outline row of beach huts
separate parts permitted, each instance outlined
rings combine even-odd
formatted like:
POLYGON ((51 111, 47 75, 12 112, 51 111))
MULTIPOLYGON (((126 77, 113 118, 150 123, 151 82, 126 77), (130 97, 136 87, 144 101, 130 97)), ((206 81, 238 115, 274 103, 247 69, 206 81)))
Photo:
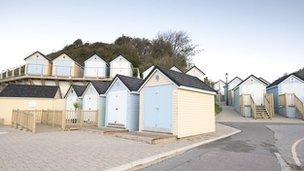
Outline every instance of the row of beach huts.
POLYGON ((179 138, 215 131, 215 90, 207 85, 198 77, 203 75, 202 71, 195 67, 190 68, 189 73, 183 73, 175 67, 168 69, 156 66, 152 66, 143 73, 144 79, 117 74, 111 82, 101 81, 92 81, 86 85, 71 85, 66 94, 60 98, 60 88, 57 86, 51 86, 12 84, 7 85, 0 94, 0 102, 1 106, 0 113, 0 119, 2 116, 9 125, 10 121, 10 112, 14 109, 22 109, 27 108, 38 109, 75 110, 98 111, 98 117, 86 117, 87 121, 98 119, 98 126, 103 127, 114 126, 132 131, 147 131, 167 133, 177 136, 179 138), (74 108, 79 105, 79 109, 74 108))
POLYGON ((266 118, 271 118, 277 114, 287 117, 292 118, 304 118, 304 108, 303 104, 304 100, 304 70, 300 70, 291 74, 287 74, 279 78, 272 83, 267 82, 264 78, 251 75, 243 80, 238 77, 233 78, 232 80, 227 83, 221 80, 217 81, 214 85, 214 89, 218 92, 217 101, 233 107, 237 111, 245 117, 266 118))

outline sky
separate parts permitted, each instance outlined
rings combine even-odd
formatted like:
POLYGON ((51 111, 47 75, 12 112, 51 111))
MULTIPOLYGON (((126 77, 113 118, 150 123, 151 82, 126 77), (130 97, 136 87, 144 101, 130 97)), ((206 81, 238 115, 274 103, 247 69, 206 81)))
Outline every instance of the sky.
POLYGON ((229 80, 236 76, 244 79, 251 74, 264 78, 271 82, 286 73, 292 72, 304 67, 304 0, 298 0, 217 0, 149 0, 141 1, 137 0, 85 1, 68 1, 64 0, 40 1, 23 0, 18 1, 12 0, 8 1, 0 0, 0 70, 6 69, 24 64, 24 58, 37 50, 47 54, 61 49, 66 45, 80 38, 85 42, 100 42, 112 43, 118 37, 122 35, 134 37, 142 37, 152 39, 156 37, 157 33, 171 30, 187 32, 194 43, 201 49, 200 53, 192 57, 192 62, 206 73, 208 77, 214 81, 221 79, 225 81, 225 73, 229 73, 229 80))

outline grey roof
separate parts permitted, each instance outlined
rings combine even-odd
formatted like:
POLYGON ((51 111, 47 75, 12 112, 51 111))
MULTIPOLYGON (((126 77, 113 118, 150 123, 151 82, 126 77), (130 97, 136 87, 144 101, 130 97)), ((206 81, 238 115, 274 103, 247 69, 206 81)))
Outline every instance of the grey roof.
POLYGON ((25 97, 44 98, 54 98, 59 89, 59 87, 57 86, 48 86, 30 85, 13 84, 9 84, 11 85, 6 86, 2 92, 0 93, 0 97, 25 97))
POLYGON ((75 92, 78 97, 79 97, 80 95, 81 97, 84 92, 86 88, 86 86, 76 85, 71 85, 71 86, 75 92))
POLYGON ((279 84, 287 78, 292 75, 293 75, 304 81, 304 70, 300 70, 300 71, 295 72, 281 77, 276 80, 267 87, 271 87, 279 84))
MULTIPOLYGON (((198 89, 207 91, 216 92, 215 90, 203 82, 198 78, 193 76, 188 75, 184 73, 179 72, 167 69, 157 66, 153 69, 155 70, 157 69, 160 71, 165 75, 177 85, 180 86, 184 86, 198 89)), ((152 71, 146 79, 148 79, 148 77, 153 73, 152 71)))
POLYGON ((111 83, 112 82, 97 81, 92 81, 91 83, 95 89, 99 94, 105 94, 105 93, 110 85, 111 83))
POLYGON ((233 90, 236 89, 238 88, 236 87, 238 87, 251 77, 254 77, 255 78, 267 86, 270 85, 268 83, 263 80, 259 78, 254 75, 251 75, 249 76, 244 80, 234 87, 233 90))
MULTIPOLYGON (((116 75, 116 77, 120 79, 126 86, 130 91, 138 91, 138 89, 139 89, 143 82, 143 80, 138 78, 125 76, 121 75, 116 75)), ((114 77, 113 82, 115 79, 114 77)))
POLYGON ((185 73, 186 73, 192 69, 195 68, 205 75, 205 73, 200 69, 194 65, 195 66, 193 66, 186 71, 185 73))

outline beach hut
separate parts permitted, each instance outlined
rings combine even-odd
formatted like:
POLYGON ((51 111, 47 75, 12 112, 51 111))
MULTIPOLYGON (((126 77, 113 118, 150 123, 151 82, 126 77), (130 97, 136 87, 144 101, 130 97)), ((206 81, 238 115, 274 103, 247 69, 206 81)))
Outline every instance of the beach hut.
POLYGON ((133 76, 133 67, 131 63, 126 58, 121 55, 118 56, 110 62, 110 77, 113 78, 118 74, 120 75, 129 76, 133 76))
POLYGON ((96 54, 94 54, 86 60, 85 59, 84 66, 84 77, 86 77, 105 78, 107 75, 107 66, 108 64, 100 57, 96 54))
POLYGON ((236 77, 234 78, 230 81, 228 83, 228 94, 227 92, 228 96, 228 105, 233 106, 234 104, 233 105, 234 101, 234 93, 233 89, 244 80, 240 79, 242 78, 236 77))
POLYGON ((266 87, 269 85, 259 78, 253 75, 251 75, 248 77, 232 89, 234 93, 234 107, 236 111, 240 112, 243 116, 248 117, 261 117, 259 116, 253 116, 254 112, 258 115, 264 115, 264 114, 269 116, 269 111, 265 111, 264 97, 266 94, 266 87), (258 112, 263 112, 261 113, 257 113, 258 112))
POLYGON ((294 118, 304 118, 304 108, 303 104, 304 100, 304 73, 303 71, 301 72, 297 72, 286 75, 276 80, 267 87, 267 93, 269 93, 273 94, 274 100, 274 105, 275 111, 276 113, 287 117, 294 118))
POLYGON ((52 64, 53 62, 52 69, 52 74, 53 76, 64 77, 83 77, 83 68, 80 64, 75 61, 70 57, 64 53, 53 59, 52 64))
POLYGON ((108 89, 106 93, 106 126, 111 127, 115 127, 127 129, 131 131, 137 131, 138 129, 139 102, 139 94, 137 90, 143 81, 142 79, 120 75, 116 75, 108 89))
POLYGON ((43 76, 47 76, 51 75, 51 71, 52 67, 51 66, 51 60, 43 54, 41 52, 37 51, 35 52, 24 59, 26 64, 25 67, 25 71, 26 75, 32 75, 43 76))
POLYGON ((215 131, 215 100, 216 91, 197 78, 186 74, 166 69, 159 67, 155 67, 153 71, 149 75, 139 89, 140 95, 140 112, 139 131, 149 131, 167 133, 177 136, 178 138, 201 134, 215 131))
POLYGON ((105 107, 106 102, 106 98, 105 93, 110 84, 110 82, 97 81, 93 81, 88 84, 82 96, 83 100, 82 105, 82 110, 85 111, 84 114, 84 120, 96 122, 96 119, 98 119, 98 126, 101 127, 105 126, 105 117, 106 105, 105 107), (97 111, 98 116, 95 116, 94 112, 89 112, 91 111, 97 111))
POLYGON ((76 85, 71 85, 67 92, 65 96, 66 102, 66 110, 76 110, 75 107, 75 103, 79 103, 78 104, 81 109, 82 105, 82 95, 86 88, 86 86, 76 85))
POLYGON ((192 66, 192 67, 188 69, 185 73, 187 74, 198 78, 202 81, 204 81, 205 75, 205 74, 202 70, 195 66, 192 66))

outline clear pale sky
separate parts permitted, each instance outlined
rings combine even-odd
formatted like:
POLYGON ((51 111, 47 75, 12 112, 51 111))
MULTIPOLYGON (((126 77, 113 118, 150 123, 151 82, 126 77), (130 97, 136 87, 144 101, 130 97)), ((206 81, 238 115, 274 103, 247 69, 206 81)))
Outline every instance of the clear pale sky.
POLYGON ((147 0, 143 1, 127 0, 97 1, 61 1, 57 0, 47 1, 17 1, 11 0, 9 1, 0 1, 0 70, 20 65, 24 63, 23 59, 34 51, 38 50, 46 54, 59 49, 79 38, 86 42, 100 41, 110 43, 123 34, 132 37, 154 38, 159 31, 180 30, 188 32, 194 43, 199 45, 199 49, 204 49, 201 53, 193 57, 193 62, 199 67, 213 80, 224 79, 224 74, 228 71, 230 79, 237 75, 244 79, 250 74, 263 77, 270 81, 274 81, 277 77, 304 67, 304 0, 229 0, 192 1, 166 0, 147 0))

